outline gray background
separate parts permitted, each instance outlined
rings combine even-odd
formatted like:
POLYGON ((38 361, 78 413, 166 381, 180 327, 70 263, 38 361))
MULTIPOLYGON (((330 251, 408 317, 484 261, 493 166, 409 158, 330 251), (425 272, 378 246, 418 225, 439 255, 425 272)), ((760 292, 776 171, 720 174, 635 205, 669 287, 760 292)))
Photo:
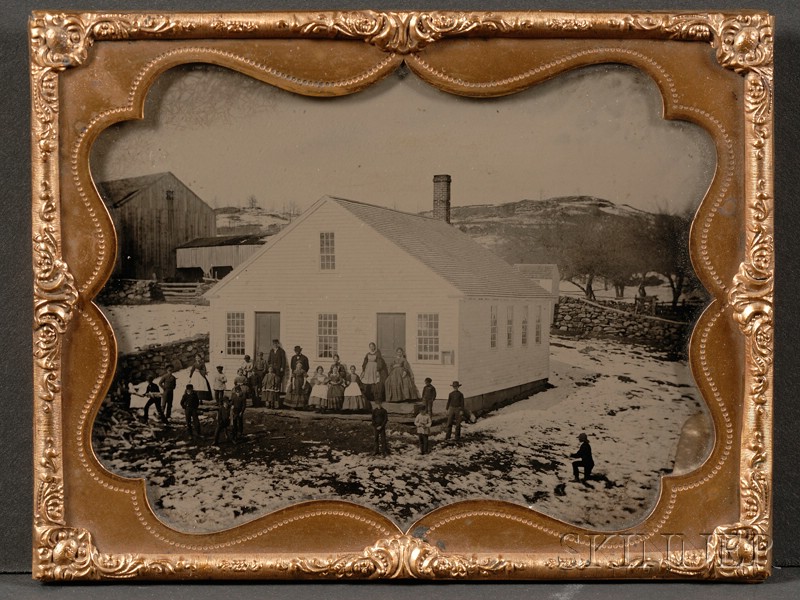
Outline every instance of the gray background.
POLYGON ((793 1, 726 1, 630 0, 626 2, 508 1, 501 3, 471 0, 333 2, 329 0, 256 2, 244 0, 120 1, 75 0, 71 1, 0 1, 0 51, 3 88, 0 103, 3 142, 0 146, 0 282, 0 297, 3 359, 0 392, 0 476, 2 480, 0 514, 0 598, 28 598, 57 594, 61 598, 121 595, 132 598, 210 598, 222 595, 349 598, 355 595, 410 598, 423 591, 443 599, 503 595, 510 599, 534 596, 557 598, 636 597, 649 593, 665 598, 693 596, 711 598, 738 596, 795 597, 800 589, 800 569, 780 568, 770 582, 761 586, 679 584, 654 588, 645 584, 576 584, 440 585, 421 587, 413 584, 398 585, 239 585, 222 589, 219 585, 127 586, 124 590, 82 586, 44 586, 29 582, 31 534, 32 477, 31 460, 31 288, 29 114, 27 15, 33 9, 146 10, 310 10, 335 8, 521 10, 704 10, 744 8, 766 9, 776 15, 776 228, 777 252, 776 303, 775 465, 774 486, 775 565, 800 568, 800 549, 794 540, 800 535, 800 520, 796 517, 800 491, 797 469, 800 453, 794 439, 800 423, 800 411, 792 391, 798 388, 792 341, 799 338, 793 303, 800 293, 798 281, 800 238, 792 235, 800 221, 800 208, 794 199, 798 176, 798 84, 800 76, 796 50, 800 36, 800 10, 793 1))

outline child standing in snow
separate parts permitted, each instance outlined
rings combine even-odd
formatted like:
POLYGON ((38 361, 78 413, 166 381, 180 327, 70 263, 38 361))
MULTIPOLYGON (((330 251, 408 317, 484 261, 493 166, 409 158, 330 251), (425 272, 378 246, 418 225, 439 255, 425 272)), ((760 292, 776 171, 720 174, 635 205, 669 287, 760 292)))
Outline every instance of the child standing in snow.
POLYGON ((432 384, 432 379, 428 377, 429 378, 425 378, 425 385, 422 391, 422 399, 427 409, 428 415, 432 417, 433 413, 433 404, 436 398, 437 392, 436 388, 432 384))
POLYGON ((221 435, 224 433, 226 441, 229 441, 229 435, 228 430, 230 419, 230 403, 228 399, 223 397, 218 403, 216 414, 216 426, 214 440, 215 445, 219 444, 221 435))
POLYGON ((372 424, 375 434, 375 444, 374 455, 380 455, 387 456, 389 453, 386 436, 386 428, 388 421, 388 412, 383 407, 382 402, 378 400, 375 407, 372 411, 372 424))
POLYGON ((421 410, 415 418, 415 424, 419 440, 420 454, 426 454, 429 452, 429 438, 432 422, 431 417, 425 405, 423 405, 421 410))
POLYGON ((243 435, 243 414, 245 410, 246 398, 243 386, 236 386, 231 396, 231 408, 232 430, 231 434, 233 441, 238 441, 243 435))
POLYGON ((197 437, 201 437, 200 425, 198 412, 200 402, 199 397, 192 384, 187 384, 185 391, 181 399, 180 404, 184 411, 189 437, 194 438, 196 430, 197 437))

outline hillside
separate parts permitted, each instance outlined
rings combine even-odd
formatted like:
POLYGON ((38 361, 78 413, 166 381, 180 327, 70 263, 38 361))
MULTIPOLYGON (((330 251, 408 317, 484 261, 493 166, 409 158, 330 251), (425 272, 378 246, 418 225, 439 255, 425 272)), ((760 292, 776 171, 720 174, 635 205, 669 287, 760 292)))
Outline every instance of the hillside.
MULTIPOLYGON (((651 220, 654 215, 627 205, 589 196, 570 196, 541 200, 524 200, 498 205, 474 205, 451 208, 451 222, 486 247, 492 250, 511 263, 558 262, 557 257, 550 256, 544 248, 543 237, 548 229, 555 225, 576 223, 584 219, 594 219, 616 223, 623 226, 636 226, 639 219, 651 220)), ((430 216, 430 211, 422 214, 430 216)))

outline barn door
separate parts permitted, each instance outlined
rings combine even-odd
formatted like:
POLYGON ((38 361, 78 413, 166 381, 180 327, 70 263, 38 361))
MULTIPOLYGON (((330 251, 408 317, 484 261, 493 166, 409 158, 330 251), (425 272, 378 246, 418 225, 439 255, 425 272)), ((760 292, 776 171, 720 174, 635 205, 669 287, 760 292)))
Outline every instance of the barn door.
POLYGON ((259 352, 264 352, 265 356, 268 356, 273 339, 280 339, 280 313, 276 312, 255 312, 255 347, 253 357, 254 361, 259 352))
POLYGON ((395 353, 396 349, 400 347, 406 350, 405 341, 405 313, 377 313, 377 338, 376 342, 385 360, 390 362, 395 353))

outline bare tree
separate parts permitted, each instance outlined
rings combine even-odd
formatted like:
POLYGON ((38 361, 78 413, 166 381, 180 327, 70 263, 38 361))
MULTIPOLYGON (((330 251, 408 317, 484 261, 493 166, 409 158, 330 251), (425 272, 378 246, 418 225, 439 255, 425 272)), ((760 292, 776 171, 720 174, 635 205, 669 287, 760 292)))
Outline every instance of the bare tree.
POLYGON ((691 223, 691 215, 686 213, 682 214, 674 214, 663 210, 656 214, 651 227, 651 242, 655 250, 652 254, 652 270, 662 275, 668 280, 672 293, 672 305, 674 309, 677 305, 680 297, 694 278, 694 274, 690 259, 688 246, 691 223))

